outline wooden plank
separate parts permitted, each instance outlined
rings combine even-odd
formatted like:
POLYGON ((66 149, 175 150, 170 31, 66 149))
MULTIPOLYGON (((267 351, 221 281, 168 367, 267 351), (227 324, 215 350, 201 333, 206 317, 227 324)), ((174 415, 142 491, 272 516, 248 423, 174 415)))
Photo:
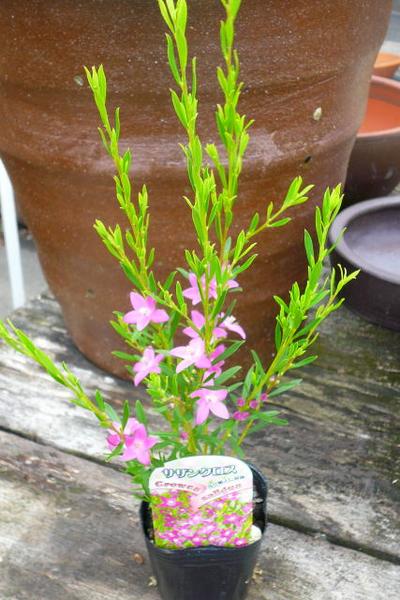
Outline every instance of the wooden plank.
MULTIPOLYGON (((400 479, 398 464, 400 424, 398 406, 400 387, 399 367, 400 343, 398 334, 370 325, 344 309, 324 325, 316 350, 320 357, 319 362, 302 371, 303 385, 279 400, 279 405, 291 422, 287 428, 271 428, 255 437, 247 446, 247 455, 270 477, 270 510, 273 521, 301 529, 320 531, 336 540, 394 560, 400 558, 400 513, 399 509, 400 479)), ((0 346, 0 427, 23 434, 71 452, 100 457, 104 451, 104 437, 91 416, 67 403, 68 394, 51 381, 36 367, 4 346, 0 346)), ((57 303, 47 295, 14 314, 16 323, 26 329, 41 346, 58 360, 66 360, 81 378, 88 391, 98 387, 119 406, 125 397, 134 399, 138 393, 130 383, 117 380, 89 364, 74 347, 64 328, 57 303)))
MULTIPOLYGON (((149 587, 150 569, 137 517, 138 505, 131 497, 129 479, 117 471, 0 431, 2 455, 0 462, 0 597, 5 600, 57 600, 158 600, 155 587, 149 587)), ((355 551, 336 546, 326 541, 270 524, 261 554, 256 576, 248 600, 397 600, 400 582, 400 567, 355 551)))

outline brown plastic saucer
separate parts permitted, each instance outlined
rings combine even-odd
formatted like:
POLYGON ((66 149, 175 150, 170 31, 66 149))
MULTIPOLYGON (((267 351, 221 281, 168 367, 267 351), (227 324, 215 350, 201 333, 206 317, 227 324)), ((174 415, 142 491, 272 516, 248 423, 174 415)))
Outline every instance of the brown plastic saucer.
POLYGON ((337 240, 342 230, 346 228, 343 238, 339 242, 331 256, 331 262, 333 266, 340 264, 348 270, 360 269, 361 271, 357 278, 346 287, 345 300, 347 306, 368 320, 382 326, 400 331, 400 196, 374 199, 358 203, 342 211, 337 217, 330 230, 329 239, 331 244, 337 240))

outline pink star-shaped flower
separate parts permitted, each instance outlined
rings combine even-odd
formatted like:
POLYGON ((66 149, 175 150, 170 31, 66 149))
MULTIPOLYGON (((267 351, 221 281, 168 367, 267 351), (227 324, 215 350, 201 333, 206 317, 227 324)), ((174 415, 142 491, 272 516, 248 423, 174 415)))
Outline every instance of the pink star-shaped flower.
POLYGON ((108 432, 107 441, 110 451, 114 450, 126 437, 132 435, 136 429, 141 425, 138 420, 134 418, 129 418, 124 428, 123 432, 120 431, 121 424, 117 422, 113 422, 114 429, 109 429, 108 432))
POLYGON ((170 353, 173 356, 184 359, 177 365, 176 372, 179 373, 190 366, 194 365, 198 368, 208 368, 211 366, 211 362, 207 357, 205 353, 205 342, 200 338, 196 338, 191 340, 187 346, 182 346, 172 349, 170 353))
POLYGON ((233 413, 233 419, 237 420, 238 421, 243 421, 247 419, 250 415, 251 414, 247 411, 239 412, 241 411, 237 411, 233 413))
MULTIPOLYGON (((196 310, 192 310, 191 313, 191 318, 196 328, 200 330, 204 327, 205 323, 205 318, 203 314, 196 310)), ((183 329, 183 333, 189 337, 193 339, 200 337, 200 334, 196 330, 191 327, 187 327, 183 329)), ((213 329, 213 338, 218 339, 224 337, 226 337, 227 333, 222 327, 219 326, 213 329)))
POLYGON ((158 441, 156 437, 152 436, 148 436, 144 425, 140 425, 134 432, 133 435, 126 438, 125 446, 125 450, 121 457, 122 461, 138 460, 141 464, 148 465, 151 463, 150 450, 158 441))
MULTIPOLYGON (((201 296, 200 292, 197 278, 194 273, 190 273, 188 277, 190 285, 191 286, 183 291, 183 296, 191 300, 193 305, 196 305, 201 302, 201 296)), ((215 277, 209 282, 208 291, 208 297, 216 299, 217 298, 216 281, 215 277)), ((200 280, 203 296, 205 293, 205 275, 203 275, 200 280)))
POLYGON ((218 327, 237 333, 242 339, 246 339, 246 334, 243 328, 239 324, 235 318, 235 317, 231 315, 226 317, 225 318, 224 313, 221 313, 220 317, 223 319, 218 327))
POLYGON ((239 287, 239 283, 235 280, 234 279, 230 279, 229 281, 228 279, 227 285, 228 289, 232 289, 237 288, 239 287))
POLYGON ((130 300, 134 310, 129 312, 124 315, 123 320, 129 324, 135 324, 140 332, 147 327, 150 322, 157 323, 162 323, 168 321, 169 317, 165 310, 157 309, 155 300, 151 297, 144 297, 135 292, 130 292, 130 300))
POLYGON ((228 394, 228 390, 213 390, 205 388, 202 388, 191 393, 189 397, 196 398, 200 398, 197 402, 197 409, 195 421, 197 426, 204 423, 208 417, 210 412, 223 419, 229 419, 229 413, 225 404, 223 403, 228 394))
MULTIPOLYGON (((225 363, 224 359, 218 362, 215 362, 221 354, 225 351, 226 347, 221 343, 210 355, 210 359, 212 362, 211 366, 207 370, 204 374, 203 380, 208 380, 211 376, 215 377, 219 377, 222 373, 222 368, 225 363)), ((210 384, 210 382, 207 383, 210 384)))
POLYGON ((161 353, 157 355, 154 350, 151 346, 144 350, 143 355, 141 360, 134 365, 133 369, 136 374, 134 381, 135 386, 139 385, 140 382, 151 373, 161 373, 161 370, 159 364, 164 357, 161 353))

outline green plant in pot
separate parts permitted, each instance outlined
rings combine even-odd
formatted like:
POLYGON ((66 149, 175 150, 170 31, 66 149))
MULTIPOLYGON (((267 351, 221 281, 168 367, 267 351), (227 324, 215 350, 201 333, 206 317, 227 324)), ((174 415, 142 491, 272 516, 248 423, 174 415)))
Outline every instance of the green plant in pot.
MULTIPOLYGON (((261 540, 244 542, 235 528, 224 528, 225 536, 211 535, 197 515, 196 535, 184 535, 177 525, 177 506, 184 506, 179 492, 155 497, 150 488, 151 474, 179 460, 198 465, 214 457, 244 457, 242 446, 248 436, 271 425, 285 425, 285 421, 269 405, 271 399, 298 384, 300 379, 283 379, 288 372, 313 362, 317 357, 309 353, 322 321, 340 307, 343 287, 357 275, 340 269, 327 275, 323 265, 332 249, 325 246, 329 229, 341 206, 340 187, 326 191, 321 206, 315 210, 315 242, 306 230, 304 240, 309 274, 304 288, 294 282, 287 299, 276 297, 278 312, 275 331, 275 354, 269 364, 252 350, 252 364, 245 374, 235 362, 235 354, 246 341, 246 333, 235 317, 235 296, 244 292, 240 286, 241 275, 256 259, 256 239, 267 229, 284 227, 290 219, 286 211, 306 201, 310 186, 303 187, 301 178, 294 179, 280 207, 268 204, 263 215, 254 214, 247 227, 234 234, 233 225, 243 159, 248 144, 251 121, 237 111, 241 90, 238 55, 234 48, 235 23, 242 0, 220 0, 227 14, 219 29, 223 66, 216 69, 223 100, 215 112, 220 144, 203 144, 196 127, 198 108, 195 59, 189 59, 187 36, 187 0, 159 0, 160 11, 168 28, 166 54, 176 87, 171 92, 173 108, 188 138, 183 148, 192 193, 184 199, 190 211, 198 245, 183 252, 184 265, 170 274, 165 281, 157 281, 151 268, 158 257, 148 243, 149 215, 148 191, 144 185, 134 201, 130 177, 131 153, 120 149, 120 118, 118 108, 112 118, 107 108, 107 85, 103 67, 86 71, 101 120, 100 137, 116 168, 116 197, 129 227, 107 226, 99 220, 94 226, 109 252, 116 258, 132 286, 130 310, 116 314, 112 325, 125 342, 128 351, 115 354, 126 363, 135 386, 145 383, 153 409, 159 416, 158 422, 149 421, 148 409, 138 400, 126 403, 119 416, 98 390, 90 399, 67 365, 58 366, 12 323, 0 324, 0 336, 13 348, 37 361, 58 382, 71 390, 73 403, 92 412, 106 431, 110 459, 119 460, 132 480, 136 495, 143 500, 141 512, 146 540, 163 599, 225 599, 228 588, 232 600, 244 599, 261 540), (156 538, 151 522, 162 502, 168 536, 156 538)), ((256 504, 250 506, 250 516, 264 532, 266 485, 261 475, 253 468, 256 504)), ((227 499, 231 515, 224 511, 223 520, 242 518, 234 491, 227 499)), ((188 507, 184 518, 196 521, 188 507)))

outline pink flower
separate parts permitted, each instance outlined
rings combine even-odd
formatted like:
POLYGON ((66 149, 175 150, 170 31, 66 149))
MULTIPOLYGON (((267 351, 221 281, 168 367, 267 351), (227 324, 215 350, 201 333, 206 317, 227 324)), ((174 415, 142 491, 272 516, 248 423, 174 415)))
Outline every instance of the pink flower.
MULTIPOLYGON (((204 327, 205 323, 205 318, 198 310, 192 310, 191 313, 191 318, 196 328, 200 330, 204 327)), ((223 328, 219 326, 213 329, 213 338, 218 339, 224 337, 226 337, 227 333, 223 328)), ((200 337, 199 333, 191 327, 187 327, 183 329, 183 333, 189 337, 194 339, 200 337)))
POLYGON ((127 313, 123 318, 124 321, 129 324, 135 324, 140 332, 151 322, 156 323, 162 323, 168 321, 169 318, 165 310, 157 309, 155 300, 150 297, 144 297, 135 292, 130 292, 130 298, 133 310, 127 313))
POLYGON ((238 421, 242 421, 246 420, 249 416, 249 412, 246 411, 240 412, 241 411, 237 411, 233 413, 233 419, 234 419, 238 421))
POLYGON ((236 525, 234 526, 238 527, 242 526, 243 522, 246 517, 241 516, 236 514, 229 514, 224 516, 224 523, 227 524, 236 525))
POLYGON ((201 524, 203 521, 203 516, 202 518, 201 514, 195 514, 192 518, 192 523, 195 524, 201 524))
POLYGON ((180 507, 183 504, 175 498, 162 497, 162 501, 160 506, 174 508, 180 507))
POLYGON ((194 545, 197 546, 202 545, 202 541, 203 541, 200 536, 196 535, 194 535, 191 540, 194 545))
POLYGON ((249 404, 249 407, 253 409, 257 409, 258 407, 258 401, 256 400, 251 400, 249 404))
POLYGON ((172 349, 170 353, 173 356, 178 357, 183 359, 178 365, 175 372, 179 373, 190 366, 194 365, 198 368, 208 368, 212 365, 205 353, 205 342, 200 338, 196 338, 191 340, 187 346, 182 346, 172 349))
POLYGON ((207 535, 207 536, 213 533, 215 529, 215 524, 208 524, 201 528, 200 533, 203 535, 207 535))
POLYGON ((227 283, 228 289, 232 289, 237 288, 239 287, 239 283, 235 280, 233 279, 229 279, 227 283))
POLYGON ((202 388, 191 393, 190 397, 194 398, 198 397, 196 418, 195 422, 198 425, 202 424, 208 417, 210 412, 223 419, 228 419, 229 417, 228 409, 223 402, 226 398, 228 394, 227 390, 211 390, 206 388, 202 388))
MULTIPOLYGON (((196 305, 201 302, 201 296, 200 292, 197 278, 194 273, 190 273, 188 277, 189 279, 190 287, 185 289, 183 292, 183 296, 191 300, 193 305, 196 305)), ((209 298, 217 299, 216 282, 215 276, 209 283, 208 290, 208 294, 209 298)), ((205 294, 205 275, 203 275, 200 280, 202 288, 201 289, 202 293, 205 294)))
POLYGON ((228 316, 224 318, 224 313, 221 313, 220 317, 223 319, 220 324, 219 327, 224 329, 230 331, 237 333, 242 339, 246 339, 246 334, 243 328, 239 324, 233 315, 228 316))
POLYGON ((160 373, 161 371, 159 364, 162 360, 165 357, 161 354, 156 355, 153 348, 150 346, 144 350, 142 359, 135 364, 133 369, 136 374, 134 379, 134 383, 136 386, 146 377, 151 373, 160 373))
POLYGON ((244 406, 246 402, 244 398, 242 397, 241 397, 237 399, 237 405, 238 407, 242 407, 244 406))
POLYGON ((220 532, 220 534, 221 538, 225 539, 225 541, 229 538, 233 536, 235 531, 227 529, 220 532))
POLYGON ((260 400, 263 402, 267 402, 268 401, 268 397, 267 393, 262 393, 260 396, 260 400))
POLYGON ((194 534, 193 531, 189 528, 181 528, 179 531, 180 534, 183 539, 184 540, 192 538, 194 534))
MULTIPOLYGON (((205 318, 198 310, 192 310, 191 313, 191 318, 196 328, 200 330, 204 327, 205 323, 205 318)), ((183 333, 189 337, 194 339, 200 337, 199 333, 191 327, 187 327, 183 329, 183 333)))
MULTIPOLYGON (((210 354, 210 358, 212 362, 210 366, 204 374, 203 380, 205 381, 211 377, 219 377, 222 372, 222 368, 226 361, 215 362, 218 357, 224 352, 226 348, 222 343, 210 354)), ((213 382, 207 380, 207 384, 209 385, 213 382)))
POLYGON ((129 418, 122 433, 120 430, 120 423, 116 422, 113 422, 115 429, 108 429, 109 434, 107 438, 107 442, 110 450, 114 450, 120 443, 124 441, 125 437, 128 436, 133 435, 134 431, 141 425, 138 420, 134 418, 129 418))
POLYGON ((182 431, 180 435, 180 439, 182 442, 186 442, 188 440, 189 436, 187 432, 186 431, 182 431))
POLYGON ((243 538, 236 538, 234 541, 235 546, 240 547, 245 546, 249 544, 249 542, 247 539, 243 538))
POLYGON ((149 465, 151 460, 150 457, 150 450, 158 441, 156 437, 148 436, 144 425, 140 424, 135 430, 132 436, 127 437, 125 443, 125 450, 120 459, 124 461, 136 460, 145 465, 149 465))

